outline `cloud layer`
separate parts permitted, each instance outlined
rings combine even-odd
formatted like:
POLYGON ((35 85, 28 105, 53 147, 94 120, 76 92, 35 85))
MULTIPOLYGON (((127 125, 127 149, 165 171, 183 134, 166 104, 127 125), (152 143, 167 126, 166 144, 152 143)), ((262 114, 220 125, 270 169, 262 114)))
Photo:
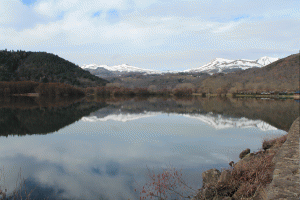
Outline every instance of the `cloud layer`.
POLYGON ((244 0, 195 1, 191 0, 181 1, 159 0, 120 0, 108 1, 88 0, 84 1, 74 0, 41 0, 33 1, 9 0, 0 1, 0 48, 29 50, 34 51, 45 51, 54 53, 80 65, 92 63, 113 65, 124 63, 144 68, 168 70, 180 70, 198 66, 207 62, 216 57, 225 57, 229 59, 236 59, 240 58, 255 59, 262 56, 284 57, 297 52, 300 45, 299 29, 300 25, 300 16, 299 12, 300 4, 298 0, 290 0, 283 3, 279 0, 272 1, 244 0))

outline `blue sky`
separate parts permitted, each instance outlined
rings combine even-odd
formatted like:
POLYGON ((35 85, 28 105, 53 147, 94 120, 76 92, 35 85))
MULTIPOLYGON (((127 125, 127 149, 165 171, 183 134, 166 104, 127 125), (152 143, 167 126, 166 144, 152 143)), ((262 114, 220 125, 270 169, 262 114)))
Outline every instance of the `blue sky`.
POLYGON ((232 59, 257 59, 263 56, 277 57, 281 58, 299 52, 300 42, 300 0, 292 0, 195 0, 100 0, 0 0, 0 49, 36 51, 44 51, 56 54, 78 65, 95 63, 100 64, 115 65, 125 63, 137 67, 160 70, 181 70, 198 67, 217 57, 232 59))

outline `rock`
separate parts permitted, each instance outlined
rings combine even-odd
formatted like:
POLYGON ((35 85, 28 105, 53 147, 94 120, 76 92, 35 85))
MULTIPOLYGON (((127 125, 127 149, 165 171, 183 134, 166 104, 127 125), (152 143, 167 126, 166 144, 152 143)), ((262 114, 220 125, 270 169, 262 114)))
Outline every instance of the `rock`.
POLYGON ((241 159, 246 156, 246 155, 250 153, 250 149, 248 147, 247 149, 241 152, 239 156, 240 160, 241 159))
POLYGON ((276 141, 275 140, 272 140, 268 141, 264 141, 262 145, 262 147, 265 151, 266 150, 270 148, 274 145, 276 141))
POLYGON ((226 170, 222 171, 222 172, 218 181, 218 183, 227 183, 228 181, 231 177, 231 172, 229 170, 226 170))
POLYGON ((253 153, 249 153, 243 157, 243 160, 247 162, 251 160, 253 158, 250 158, 256 154, 253 153))
POLYGON ((212 185, 216 184, 221 174, 222 173, 218 170, 214 168, 215 169, 211 169, 206 171, 202 173, 203 184, 203 188, 204 187, 209 184, 213 184, 212 185))

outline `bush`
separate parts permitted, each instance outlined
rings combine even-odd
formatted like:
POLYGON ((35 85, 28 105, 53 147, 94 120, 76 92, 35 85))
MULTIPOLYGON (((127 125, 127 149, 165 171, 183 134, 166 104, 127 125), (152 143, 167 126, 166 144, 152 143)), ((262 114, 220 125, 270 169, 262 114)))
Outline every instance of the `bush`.
POLYGON ((175 199, 172 197, 176 197, 176 199, 186 199, 186 198, 190 199, 190 198, 195 192, 195 190, 187 185, 185 181, 183 180, 181 170, 179 170, 179 171, 174 168, 169 167, 171 168, 165 170, 161 173, 156 174, 155 172, 148 169, 148 175, 150 179, 150 181, 144 185, 141 189, 140 195, 140 199, 148 199, 157 198, 161 200, 166 199, 175 199))
POLYGON ((192 95, 192 89, 188 89, 184 88, 183 89, 177 88, 179 89, 174 89, 173 91, 173 95, 177 97, 181 97, 190 96, 192 95))
POLYGON ((15 82, 0 82, 0 95, 9 96, 13 94, 19 94, 32 93, 36 90, 35 89, 39 84, 39 83, 31 81, 19 81, 15 82))
POLYGON ((73 96, 83 96, 84 94, 84 92, 80 89, 70 85, 62 83, 42 83, 34 90, 42 96, 54 97, 73 96))

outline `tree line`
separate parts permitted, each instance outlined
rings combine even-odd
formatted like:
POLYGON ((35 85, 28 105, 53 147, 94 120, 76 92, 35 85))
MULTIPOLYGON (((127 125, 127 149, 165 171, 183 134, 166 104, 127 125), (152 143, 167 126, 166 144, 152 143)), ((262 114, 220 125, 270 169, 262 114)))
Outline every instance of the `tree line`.
POLYGON ((80 88, 72 86, 68 84, 62 83, 41 83, 30 81, 23 81, 9 82, 3 81, 1 82, 0 83, 0 96, 10 96, 23 94, 32 93, 37 93, 41 96, 52 97, 59 97, 68 96, 72 97, 77 96, 84 96, 84 91, 80 88))

